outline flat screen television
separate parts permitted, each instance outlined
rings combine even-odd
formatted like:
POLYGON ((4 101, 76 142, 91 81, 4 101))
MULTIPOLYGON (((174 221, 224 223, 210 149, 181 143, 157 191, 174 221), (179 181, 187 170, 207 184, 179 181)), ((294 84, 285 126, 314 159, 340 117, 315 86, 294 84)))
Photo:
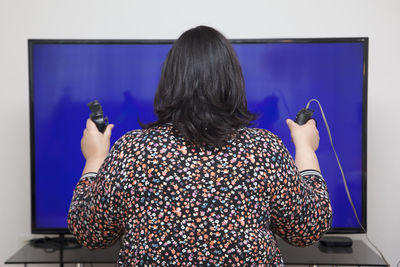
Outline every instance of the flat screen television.
MULTIPOLYGON (((112 144, 127 131, 140 128, 138 120, 146 123, 156 120, 153 110, 153 99, 160 76, 162 64, 172 44, 173 40, 28 40, 29 52, 30 96, 31 174, 31 216, 33 233, 69 233, 66 219, 74 188, 80 177, 85 161, 80 150, 80 141, 85 124, 90 112, 86 104, 93 100, 99 100, 111 123, 115 124, 112 137, 112 144)), ((249 109, 260 114, 257 127, 267 129, 281 137, 293 156, 294 149, 285 121, 286 117, 294 119, 297 113, 312 98, 318 99, 321 103, 330 126, 335 147, 341 161, 355 208, 362 224, 366 230, 366 170, 367 84, 368 38, 314 38, 310 39, 263 39, 231 40, 243 68, 249 109)), ((363 232, 356 219, 347 197, 341 175, 318 107, 311 105, 318 125, 321 141, 317 153, 323 175, 327 183, 333 209, 333 233, 354 233, 363 232)))

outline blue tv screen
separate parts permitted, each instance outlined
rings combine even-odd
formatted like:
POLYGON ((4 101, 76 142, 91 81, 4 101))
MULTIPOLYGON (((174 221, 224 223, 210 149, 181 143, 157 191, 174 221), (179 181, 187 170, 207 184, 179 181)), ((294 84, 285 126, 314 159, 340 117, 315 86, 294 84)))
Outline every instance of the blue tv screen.
MULTIPOLYGON (((153 110, 153 100, 160 76, 162 66, 173 41, 141 40, 29 40, 30 82, 32 205, 32 233, 68 233, 66 218, 74 188, 80 177, 84 164, 84 158, 80 150, 80 140, 90 111, 87 105, 90 101, 97 100, 101 103, 105 114, 114 125, 112 143, 128 131, 140 128, 138 121, 146 123, 157 120, 153 110)), ((353 202, 362 224, 366 229, 366 150, 367 72, 368 38, 337 38, 333 39, 303 39, 231 40, 243 69, 249 110, 260 114, 256 127, 266 129, 278 135, 294 157, 294 148, 285 121, 286 117, 294 119, 298 111, 305 106, 310 99, 317 99, 322 105, 331 130, 334 144, 342 165, 353 202)), ((311 104, 320 134, 320 145, 317 151, 322 173, 327 183, 333 210, 333 232, 357 233, 361 230, 347 197, 340 170, 336 161, 318 105, 311 104)))

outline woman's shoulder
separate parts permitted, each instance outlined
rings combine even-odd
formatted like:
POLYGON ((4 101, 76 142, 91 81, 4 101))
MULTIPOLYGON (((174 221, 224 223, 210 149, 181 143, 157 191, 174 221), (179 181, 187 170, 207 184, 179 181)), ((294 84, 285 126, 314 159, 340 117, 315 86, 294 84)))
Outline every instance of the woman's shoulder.
POLYGON ((255 140, 258 140, 266 142, 280 142, 281 140, 277 135, 268 130, 260 128, 242 128, 242 131, 240 131, 241 135, 245 135, 255 140))
POLYGON ((135 129, 130 131, 126 133, 122 136, 116 141, 114 146, 122 147, 125 146, 138 145, 142 145, 142 146, 150 142, 154 143, 158 141, 158 139, 167 137, 167 136, 171 134, 171 128, 173 127, 166 125, 168 126, 159 126, 153 127, 146 129, 135 129))
POLYGON ((242 142, 248 146, 255 147, 264 151, 274 152, 281 151, 285 148, 281 138, 275 134, 268 130, 259 128, 243 128, 240 135, 241 142, 242 142))

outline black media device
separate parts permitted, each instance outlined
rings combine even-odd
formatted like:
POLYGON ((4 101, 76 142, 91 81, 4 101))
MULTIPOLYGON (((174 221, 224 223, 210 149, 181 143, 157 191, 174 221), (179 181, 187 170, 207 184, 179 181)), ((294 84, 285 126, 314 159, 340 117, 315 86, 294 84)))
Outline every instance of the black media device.
POLYGON ((325 236, 320 239, 320 244, 326 247, 351 247, 352 245, 352 239, 348 237, 340 236, 335 236, 337 237, 331 236, 325 236))
POLYGON ((96 100, 95 100, 88 103, 88 106, 91 112, 90 117, 97 127, 100 132, 104 133, 105 130, 108 124, 108 118, 106 117, 104 117, 103 111, 100 103, 96 100))

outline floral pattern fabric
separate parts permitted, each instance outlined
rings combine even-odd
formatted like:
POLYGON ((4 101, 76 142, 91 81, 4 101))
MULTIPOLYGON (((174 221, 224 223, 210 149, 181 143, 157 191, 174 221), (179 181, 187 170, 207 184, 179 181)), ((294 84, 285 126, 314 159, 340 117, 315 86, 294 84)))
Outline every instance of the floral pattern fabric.
POLYGON ((332 214, 326 183, 319 172, 314 170, 299 172, 286 148, 278 137, 266 130, 251 128, 241 128, 225 147, 196 146, 189 143, 170 125, 143 130, 135 130, 126 134, 116 142, 101 167, 98 173, 89 173, 82 176, 75 189, 68 217, 69 229, 85 247, 100 248, 109 246, 121 238, 121 246, 117 266, 283 266, 282 258, 275 237, 275 233, 294 246, 306 246, 318 240, 331 226, 332 214))

